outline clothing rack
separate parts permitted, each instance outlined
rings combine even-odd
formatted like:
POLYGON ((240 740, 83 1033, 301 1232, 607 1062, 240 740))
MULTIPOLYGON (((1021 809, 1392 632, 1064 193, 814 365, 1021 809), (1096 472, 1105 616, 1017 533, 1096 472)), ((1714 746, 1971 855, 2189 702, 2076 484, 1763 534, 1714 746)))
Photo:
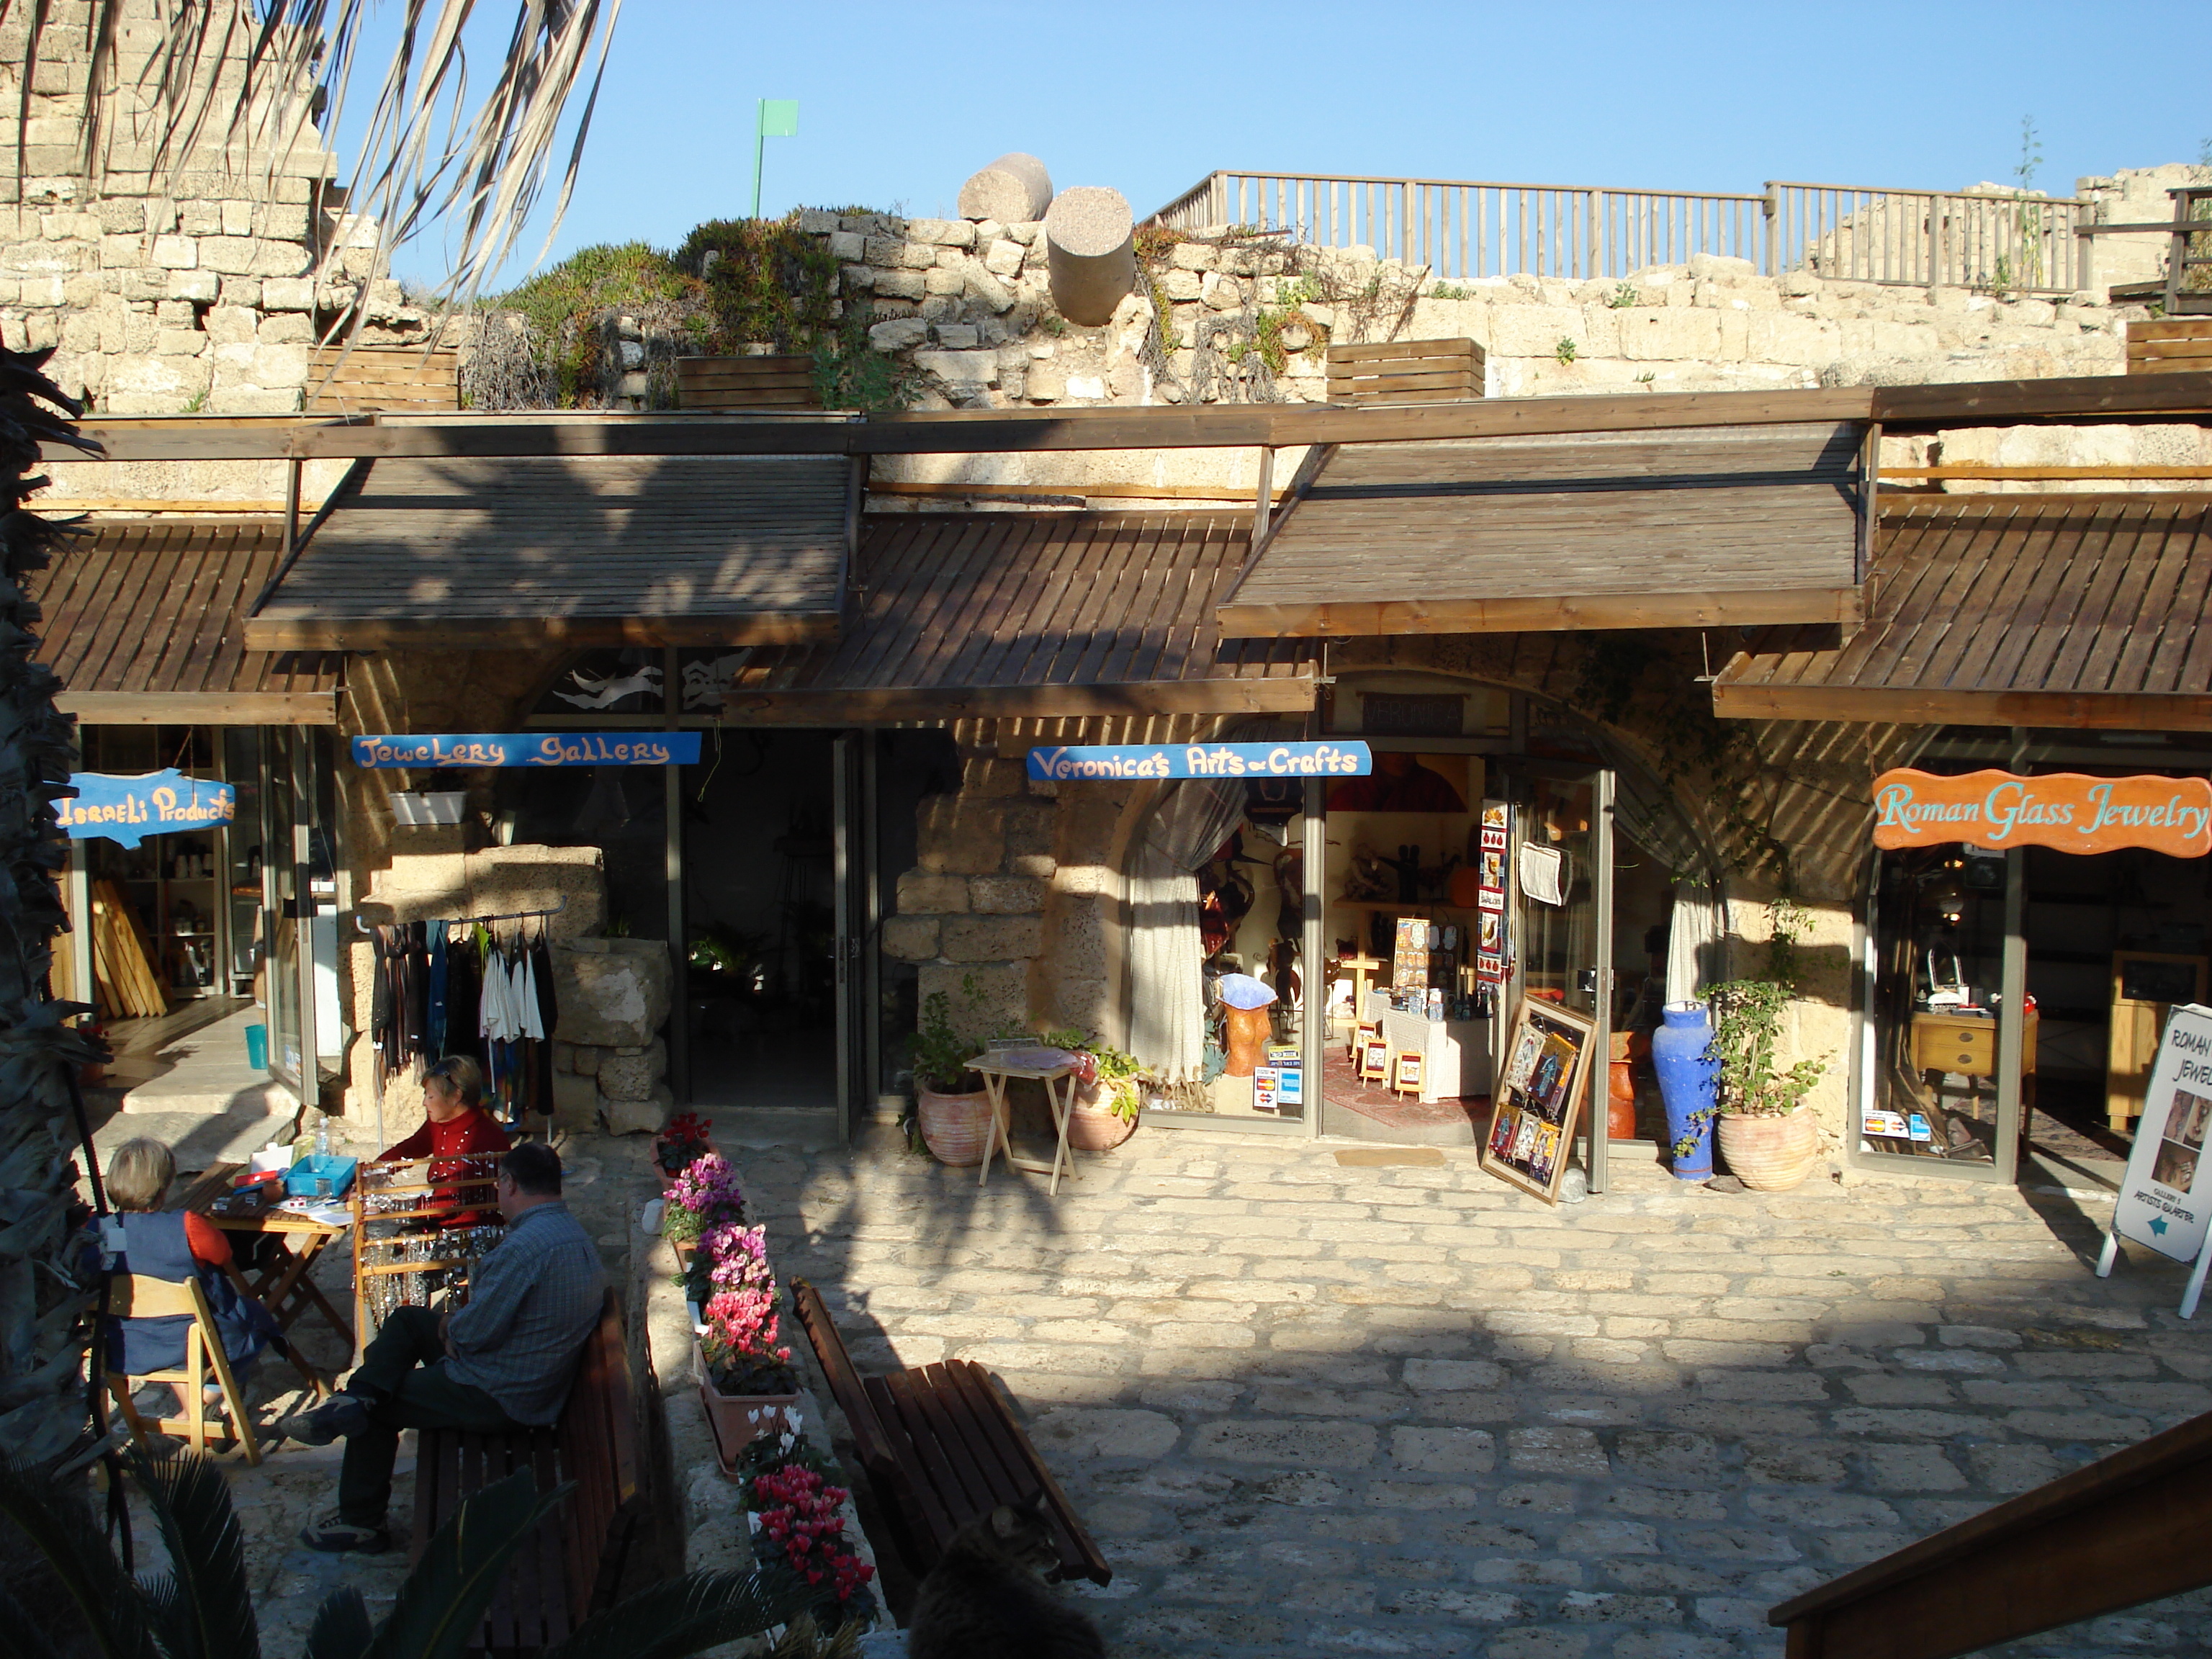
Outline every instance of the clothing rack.
MULTIPOLYGON (((564 897, 555 906, 516 912, 447 918, 430 917, 416 919, 426 924, 435 921, 449 927, 547 917, 560 914, 568 908, 568 900, 564 897)), ((361 935, 373 937, 377 926, 409 926, 395 920, 374 924, 366 921, 357 910, 353 916, 361 935)))

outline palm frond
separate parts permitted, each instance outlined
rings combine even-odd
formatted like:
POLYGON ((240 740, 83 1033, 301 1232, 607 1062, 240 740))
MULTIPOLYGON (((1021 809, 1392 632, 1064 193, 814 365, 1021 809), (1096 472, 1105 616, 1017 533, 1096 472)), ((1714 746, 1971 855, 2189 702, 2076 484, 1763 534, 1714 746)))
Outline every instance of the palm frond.
POLYGON ((399 1589, 392 1613, 378 1629, 365 1659, 459 1659, 472 1640, 511 1559, 544 1516, 564 1500, 574 1483, 564 1483, 541 1496, 533 1474, 526 1470, 482 1489, 465 1501, 434 1537, 399 1589))
POLYGON ((246 1568, 243 1539, 224 1476, 210 1460, 185 1449, 157 1458, 135 1449, 129 1455, 131 1471, 147 1497, 171 1564, 169 1571, 145 1588, 155 1625, 168 1659, 259 1659, 258 1634, 246 1568))
POLYGON ((304 1651, 304 1659, 362 1659, 374 1639, 374 1629, 360 1589, 348 1586, 328 1595, 319 1607, 304 1651))
POLYGON ((803 1615, 808 1598, 792 1588, 774 1588, 756 1574, 697 1571, 653 1586, 591 1618, 564 1641, 547 1651, 541 1659, 684 1659, 724 1643, 759 1633, 803 1615))
POLYGON ((117 1561, 106 1539, 72 1493, 55 1491, 53 1483, 11 1457, 0 1457, 0 1517, 10 1522, 45 1559, 79 1611, 103 1659, 160 1659, 137 1586, 117 1561))
POLYGON ((4 1585, 0 1583, 0 1659, 62 1659, 60 1650, 30 1611, 4 1585))

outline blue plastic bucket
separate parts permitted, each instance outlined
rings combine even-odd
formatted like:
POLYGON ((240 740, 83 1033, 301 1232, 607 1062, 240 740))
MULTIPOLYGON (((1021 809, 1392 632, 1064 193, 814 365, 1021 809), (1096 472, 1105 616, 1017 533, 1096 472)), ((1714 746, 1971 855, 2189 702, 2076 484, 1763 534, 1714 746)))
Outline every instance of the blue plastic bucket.
POLYGON ((253 1024, 246 1027, 244 1031, 248 1064, 252 1070, 264 1071, 268 1069, 268 1052, 267 1027, 262 1024, 253 1024))

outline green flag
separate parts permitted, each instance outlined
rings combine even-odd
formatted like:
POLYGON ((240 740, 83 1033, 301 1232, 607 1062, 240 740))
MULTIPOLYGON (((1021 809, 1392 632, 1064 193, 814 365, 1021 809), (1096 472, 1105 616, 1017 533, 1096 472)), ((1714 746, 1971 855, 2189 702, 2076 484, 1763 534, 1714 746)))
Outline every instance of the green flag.
POLYGON ((799 105, 796 100, 762 100, 758 101, 756 154, 753 185, 752 217, 760 217, 761 189, 766 137, 797 137, 799 105))

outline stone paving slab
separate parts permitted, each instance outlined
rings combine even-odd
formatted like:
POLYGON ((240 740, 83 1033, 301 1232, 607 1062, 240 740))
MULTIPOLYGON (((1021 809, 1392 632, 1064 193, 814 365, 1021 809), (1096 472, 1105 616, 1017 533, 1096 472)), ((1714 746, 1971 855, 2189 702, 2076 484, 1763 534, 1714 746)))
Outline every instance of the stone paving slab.
MULTIPOLYGON (((1617 1170, 1613 1191, 1555 1211, 1506 1188, 1456 1152, 1440 1167, 1343 1168, 1322 1148, 1151 1133, 1100 1158, 1054 1200, 1042 1182, 944 1169, 878 1135, 845 1151, 747 1150, 742 1163, 778 1266, 821 1286, 863 1370, 961 1356, 996 1371, 1117 1571, 1091 1601, 1117 1657, 1342 1652, 1559 1659, 1714 1659, 1782 1651, 1768 1606, 2212 1405, 2212 1332, 2175 1316, 2182 1270, 2137 1254, 2107 1282, 2091 1273, 2104 1206, 2086 1195, 1862 1179, 1764 1196, 1682 1187, 1656 1169, 1617 1170)), ((2198 1654, 2212 1595, 2201 1594, 2020 1645, 2038 1654, 2198 1654)))

